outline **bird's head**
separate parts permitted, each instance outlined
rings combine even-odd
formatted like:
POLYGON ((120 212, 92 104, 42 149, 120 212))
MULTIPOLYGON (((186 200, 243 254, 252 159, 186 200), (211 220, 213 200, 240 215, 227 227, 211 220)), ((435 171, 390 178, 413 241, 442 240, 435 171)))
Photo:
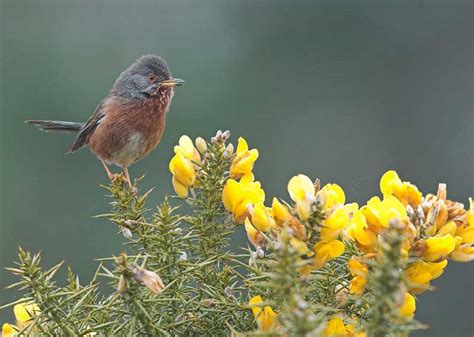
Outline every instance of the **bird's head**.
POLYGON ((173 78, 166 62, 162 57, 155 55, 143 55, 138 59, 128 68, 119 75, 111 91, 112 94, 124 97, 144 100, 157 97, 169 96, 172 92, 174 87, 184 85, 184 80, 173 78))

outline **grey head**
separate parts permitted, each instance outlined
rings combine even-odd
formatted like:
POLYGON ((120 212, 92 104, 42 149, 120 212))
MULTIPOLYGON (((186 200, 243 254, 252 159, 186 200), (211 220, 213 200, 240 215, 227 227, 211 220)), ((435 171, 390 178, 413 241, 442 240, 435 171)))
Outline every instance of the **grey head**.
POLYGON ((129 67, 119 75, 112 88, 110 94, 133 99, 143 100, 158 96, 161 90, 169 90, 176 86, 183 85, 185 81, 178 79, 172 78, 170 70, 166 62, 161 56, 149 54, 140 57, 129 67))

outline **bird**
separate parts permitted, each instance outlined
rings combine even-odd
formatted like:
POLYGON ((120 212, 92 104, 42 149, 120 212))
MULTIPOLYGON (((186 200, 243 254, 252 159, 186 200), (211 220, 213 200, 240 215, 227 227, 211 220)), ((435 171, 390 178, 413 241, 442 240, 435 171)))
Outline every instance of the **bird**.
POLYGON ((76 122, 49 120, 27 120, 26 123, 38 126, 40 130, 48 132, 55 131, 76 133, 76 137, 65 153, 69 154, 88 146, 91 151, 101 162, 110 180, 117 178, 108 167, 113 164, 122 168, 126 180, 130 188, 133 188, 128 167, 146 157, 159 143, 165 130, 166 118, 174 93, 174 87, 184 85, 184 80, 172 77, 170 70, 165 60, 159 55, 147 54, 140 57, 136 60, 118 76, 111 89, 104 99, 100 101, 94 112, 86 122, 76 122))

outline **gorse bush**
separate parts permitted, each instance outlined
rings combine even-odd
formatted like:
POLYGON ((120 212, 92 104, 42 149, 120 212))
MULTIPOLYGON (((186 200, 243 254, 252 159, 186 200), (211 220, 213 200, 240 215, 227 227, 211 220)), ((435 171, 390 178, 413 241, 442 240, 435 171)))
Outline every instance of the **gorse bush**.
POLYGON ((146 201, 151 191, 141 194, 135 189, 129 189, 123 176, 117 176, 106 189, 111 199, 111 211, 101 216, 116 224, 126 240, 126 253, 102 259, 91 281, 83 285, 70 269, 65 283, 54 280, 61 263, 49 269, 42 269, 40 255, 20 250, 17 265, 9 270, 19 278, 11 287, 22 291, 21 299, 4 307, 13 306, 16 324, 3 324, 3 336, 22 335, 106 336, 115 335, 198 336, 407 336, 411 330, 425 327, 414 319, 416 296, 430 289, 430 281, 442 275, 449 259, 464 262, 474 259, 474 212, 472 201, 467 211, 462 204, 447 199, 446 186, 440 183, 436 194, 422 195, 415 185, 401 180, 395 171, 387 171, 380 180, 381 198, 374 196, 363 206, 346 202, 344 190, 336 184, 322 185, 301 174, 294 177, 287 183, 291 203, 273 198, 270 208, 264 190, 251 172, 259 154, 240 137, 236 149, 228 142, 229 132, 219 132, 208 142, 199 137, 194 144, 188 136, 181 136, 170 164, 173 186, 181 202, 172 202, 167 198, 154 210, 147 209, 146 201), (231 249, 230 239, 235 227, 244 225, 251 248, 231 249), (98 287, 104 283, 110 285, 110 292, 98 287))

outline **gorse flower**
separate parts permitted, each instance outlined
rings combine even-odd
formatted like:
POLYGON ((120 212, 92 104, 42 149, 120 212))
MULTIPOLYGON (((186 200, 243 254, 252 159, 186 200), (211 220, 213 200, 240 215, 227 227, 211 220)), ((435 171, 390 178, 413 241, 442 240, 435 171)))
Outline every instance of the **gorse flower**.
POLYGON ((17 332, 29 326, 34 318, 41 313, 40 309, 36 303, 32 302, 23 302, 25 303, 16 304, 13 308, 14 315, 16 320, 16 324, 14 325, 8 323, 4 323, 2 327, 2 337, 8 337, 17 335, 17 332))
POLYGON ((392 195, 396 197, 402 202, 404 206, 409 205, 413 207, 417 207, 421 203, 422 197, 421 193, 416 186, 408 182, 402 182, 398 175, 395 171, 391 170, 385 173, 382 177, 380 181, 380 188, 383 195, 392 195))
POLYGON ((313 183, 306 175, 300 174, 290 179, 288 186, 288 191, 292 200, 296 203, 296 208, 299 218, 304 221, 308 219, 310 215, 311 211, 311 205, 316 202, 315 195, 315 188, 313 183))
POLYGON ((324 331, 324 336, 332 337, 337 336, 345 336, 347 332, 346 327, 342 318, 335 316, 328 321, 326 327, 324 331))
POLYGON ((17 331, 16 331, 12 325, 8 323, 4 323, 2 327, 2 332, 1 336, 4 337, 10 337, 15 335, 17 331))
POLYGON ((180 197, 185 198, 187 197, 189 188, 195 185, 196 181, 196 170, 201 160, 199 153, 188 136, 182 136, 179 140, 179 145, 175 146, 174 151, 175 151, 175 155, 170 162, 169 167, 170 170, 173 175, 172 183, 175 191, 180 197))
POLYGON ((232 178, 239 178, 243 176, 252 174, 253 167, 255 162, 258 158, 259 154, 258 150, 256 149, 249 150, 247 142, 244 138, 240 137, 238 140, 238 143, 235 156, 231 164, 230 169, 230 173, 232 178))
POLYGON ((363 292, 364 288, 367 283, 368 265, 361 263, 357 258, 353 257, 348 261, 348 268, 350 272, 353 277, 350 282, 349 286, 349 290, 351 294, 359 295, 363 292))
POLYGON ((252 305, 252 312, 256 322, 260 330, 267 331, 275 327, 276 320, 277 315, 270 306, 258 306, 263 303, 263 298, 259 295, 258 295, 251 298, 248 305, 252 305))
POLYGON ((325 263, 339 256, 344 252, 345 248, 344 244, 338 240, 332 240, 330 241, 321 241, 315 244, 313 248, 315 255, 314 260, 314 264, 316 268, 322 268, 325 263))
POLYGON ((361 251, 366 253, 374 250, 377 243, 377 238, 375 232, 371 230, 367 223, 364 213, 360 210, 355 212, 346 230, 346 236, 350 239, 354 240, 358 246, 361 251))
POLYGON ((283 225, 288 223, 292 217, 291 213, 288 211, 287 207, 282 204, 277 198, 273 198, 272 205, 272 213, 275 221, 278 226, 283 226, 283 225))
POLYGON ((436 236, 429 238, 424 241, 425 245, 425 249, 422 256, 423 256, 424 260, 432 262, 437 261, 448 256, 455 248, 455 239, 449 234, 440 236, 436 236))
POLYGON ((415 316, 414 315, 416 308, 416 304, 415 299, 409 292, 406 292, 403 299, 403 303, 400 308, 400 314, 404 317, 411 319, 415 316))
POLYGON ((265 239, 261 233, 251 222, 247 217, 244 224, 248 239, 255 247, 264 247, 265 243, 265 239))
POLYGON ((342 231, 346 228, 349 223, 349 207, 340 207, 335 210, 328 216, 324 220, 322 224, 321 233, 321 240, 325 240, 328 241, 336 239, 342 231))
POLYGON ((326 184, 318 193, 318 195, 322 197, 323 201, 323 205, 325 209, 329 209, 337 205, 343 205, 345 202, 345 194, 343 190, 339 185, 335 184, 326 184))
POLYGON ((355 327, 351 324, 344 324, 344 320, 338 316, 333 316, 327 323, 323 335, 326 337, 366 337, 366 334, 363 332, 355 332, 355 327))
POLYGON ((225 207, 228 211, 232 212, 234 220, 237 223, 242 224, 249 215, 250 217, 249 206, 255 207, 257 205, 263 204, 265 200, 265 193, 259 182, 253 181, 253 176, 247 176, 238 181, 231 179, 227 180, 222 193, 222 200, 225 207))
POLYGON ((265 232, 269 231, 269 230, 276 225, 272 215, 271 209, 265 207, 263 203, 254 205, 254 207, 250 206, 250 211, 249 209, 251 223, 259 230, 265 232))

